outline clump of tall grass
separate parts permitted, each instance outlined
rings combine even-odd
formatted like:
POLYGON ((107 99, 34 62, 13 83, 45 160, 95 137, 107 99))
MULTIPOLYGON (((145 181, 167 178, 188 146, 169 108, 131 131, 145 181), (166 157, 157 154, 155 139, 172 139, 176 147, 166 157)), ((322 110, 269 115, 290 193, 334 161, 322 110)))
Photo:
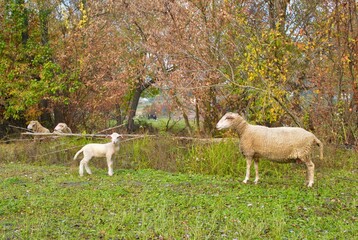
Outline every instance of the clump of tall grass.
POLYGON ((191 145, 186 154, 179 159, 179 163, 183 172, 191 172, 207 174, 228 175, 235 175, 239 172, 245 167, 243 158, 239 152, 238 145, 237 141, 231 140, 215 143, 210 143, 200 144, 191 145))
POLYGON ((167 135, 163 135, 159 137, 149 137, 130 142, 125 143, 120 152, 118 159, 118 164, 124 168, 130 167, 136 169, 150 168, 173 172, 194 173, 226 175, 237 175, 238 172, 244 171, 246 164, 238 149, 237 141, 233 140, 219 142, 203 142, 189 139, 178 139, 167 135))
POLYGON ((22 141, 16 142, 12 142, 5 144, 0 144, 0 162, 20 162, 36 164, 40 165, 49 164, 62 164, 66 165, 71 162, 75 153, 84 145, 90 142, 103 142, 103 139, 78 138, 66 137, 50 137, 40 141, 34 141, 30 139, 26 139, 22 141))
MULTIPOLYGON (((155 137, 149 136, 122 142, 120 151, 114 157, 115 164, 114 169, 156 169, 170 172, 197 173, 217 175, 223 176, 228 175, 236 177, 243 178, 245 173, 246 166, 246 162, 239 150, 237 139, 227 139, 221 142, 213 141, 201 141, 189 139, 175 138, 170 135, 160 135, 155 137)), ((7 144, 0 144, 0 162, 17 162, 30 163, 38 165, 47 165, 56 164, 73 167, 78 166, 78 162, 72 160, 75 153, 84 145, 90 142, 94 142, 103 143, 109 141, 105 139, 87 138, 60 137, 62 138, 52 138, 42 141, 32 141, 14 142, 7 144)), ((337 168, 349 170, 355 169, 357 156, 356 152, 339 149, 325 145, 325 156, 322 162, 315 155, 313 159, 318 171, 325 168, 337 168)), ((262 160, 259 165, 261 176, 269 176, 274 175, 278 177, 289 174, 292 169, 300 168, 305 172, 305 165, 287 164, 278 164, 273 162, 262 160)), ((90 162, 94 167, 106 169, 106 160, 95 158, 90 162)))
POLYGON ((142 169, 149 168, 173 172, 179 171, 180 167, 177 162, 177 159, 184 155, 187 151, 187 147, 188 143, 184 143, 179 140, 172 137, 168 135, 161 135, 158 137, 151 137, 153 136, 146 137, 136 140, 124 142, 121 146, 120 155, 117 157, 119 166, 125 168, 142 169))

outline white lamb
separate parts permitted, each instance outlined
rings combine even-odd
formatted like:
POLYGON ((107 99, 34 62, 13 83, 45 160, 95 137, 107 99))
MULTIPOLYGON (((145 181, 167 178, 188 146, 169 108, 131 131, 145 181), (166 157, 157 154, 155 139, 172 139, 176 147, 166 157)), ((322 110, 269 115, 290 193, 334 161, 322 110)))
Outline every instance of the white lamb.
POLYGON ((111 141, 110 143, 102 144, 96 144, 94 143, 85 145, 85 146, 75 154, 74 159, 75 160, 80 153, 83 152, 84 157, 83 158, 80 162, 79 169, 79 175, 83 177, 84 170, 84 166, 88 174, 92 174, 92 173, 88 165, 88 163, 92 157, 106 157, 107 161, 108 169, 108 175, 111 176, 113 175, 113 166, 112 168, 113 163, 112 158, 111 160, 113 154, 119 150, 119 139, 121 136, 117 133, 112 133, 110 136, 112 140, 111 141))
POLYGON ((56 127, 55 126, 54 131, 53 133, 57 134, 61 134, 72 133, 72 130, 68 127, 66 123, 58 123, 56 127))
POLYGON ((50 133, 49 129, 48 129, 44 127, 37 121, 30 121, 29 126, 28 124, 27 129, 31 130, 35 133, 50 133))
POLYGON ((247 123, 239 114, 228 112, 219 121, 216 126, 218 130, 229 128, 236 130, 240 139, 240 149, 247 161, 246 176, 243 181, 245 184, 249 180, 250 174, 250 169, 253 159, 254 163, 256 176, 254 183, 257 184, 259 179, 258 166, 259 158, 263 157, 272 160, 279 162, 286 162, 301 161, 305 163, 307 167, 307 186, 312 187, 314 180, 314 164, 310 159, 311 151, 313 145, 318 145, 320 148, 320 159, 323 160, 323 145, 319 139, 313 134, 301 128, 295 127, 284 127, 270 128, 258 125, 252 125, 247 123))

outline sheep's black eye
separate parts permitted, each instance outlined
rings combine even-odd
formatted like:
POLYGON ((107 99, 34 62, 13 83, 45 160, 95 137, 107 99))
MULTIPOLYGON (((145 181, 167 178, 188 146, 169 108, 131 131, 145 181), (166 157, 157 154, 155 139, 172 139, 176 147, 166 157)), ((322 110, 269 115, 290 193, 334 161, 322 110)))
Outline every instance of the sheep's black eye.
POLYGON ((232 120, 234 118, 231 116, 227 116, 226 119, 228 120, 232 120))

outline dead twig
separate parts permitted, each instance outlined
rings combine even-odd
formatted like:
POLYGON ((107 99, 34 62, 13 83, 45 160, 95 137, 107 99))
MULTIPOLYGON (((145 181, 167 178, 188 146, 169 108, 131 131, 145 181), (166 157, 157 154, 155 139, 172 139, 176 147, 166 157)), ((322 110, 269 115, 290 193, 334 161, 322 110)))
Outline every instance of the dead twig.
POLYGON ((24 130, 28 132, 33 132, 33 131, 26 128, 16 126, 8 124, 10 125, 7 126, 14 128, 24 130))

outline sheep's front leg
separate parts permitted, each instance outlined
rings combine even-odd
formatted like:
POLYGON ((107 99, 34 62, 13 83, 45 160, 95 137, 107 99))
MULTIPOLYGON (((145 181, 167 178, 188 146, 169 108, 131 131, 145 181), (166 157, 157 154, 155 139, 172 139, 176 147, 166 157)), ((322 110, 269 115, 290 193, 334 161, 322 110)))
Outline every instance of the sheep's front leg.
POLYGON ((258 167, 259 159, 254 159, 255 174, 255 178, 254 183, 257 184, 258 184, 259 178, 258 167))
POLYGON ((111 159, 112 155, 108 155, 106 156, 107 160, 108 170, 108 174, 109 176, 113 176, 113 161, 111 159))
POLYGON ((308 182, 307 187, 312 187, 312 186, 314 182, 314 169, 315 167, 313 162, 309 159, 305 159, 305 163, 307 167, 307 180, 308 182))
POLYGON ((246 184, 250 177, 250 170, 252 162, 252 157, 250 156, 248 157, 246 157, 246 161, 247 165, 246 170, 246 176, 244 180, 243 179, 243 183, 245 183, 246 184))

